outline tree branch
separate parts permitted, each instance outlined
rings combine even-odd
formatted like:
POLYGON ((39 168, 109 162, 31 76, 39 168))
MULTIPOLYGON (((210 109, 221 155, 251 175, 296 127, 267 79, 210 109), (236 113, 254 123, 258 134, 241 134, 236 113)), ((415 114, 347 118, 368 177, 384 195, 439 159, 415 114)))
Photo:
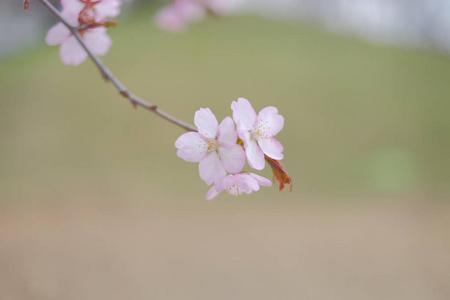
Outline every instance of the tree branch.
POLYGON ((47 0, 38 0, 44 6, 60 21, 70 30, 72 34, 77 40, 87 53, 90 58, 95 64, 101 73, 104 79, 112 82, 122 96, 130 101, 134 107, 140 106, 149 110, 169 121, 188 131, 198 131, 195 127, 178 119, 158 108, 156 105, 149 103, 133 94, 121 83, 98 57, 94 54, 92 52, 83 40, 77 28, 70 25, 56 8, 47 0))

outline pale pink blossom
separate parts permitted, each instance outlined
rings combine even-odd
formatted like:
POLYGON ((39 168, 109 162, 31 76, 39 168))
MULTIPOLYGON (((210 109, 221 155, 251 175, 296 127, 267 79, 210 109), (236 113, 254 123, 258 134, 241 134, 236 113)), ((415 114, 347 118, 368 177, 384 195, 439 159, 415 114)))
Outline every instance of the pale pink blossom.
POLYGON ((233 112, 233 118, 237 125, 237 131, 240 138, 243 141, 248 163, 253 169, 262 170, 265 165, 265 155, 276 160, 281 160, 283 157, 283 145, 273 137, 284 127, 284 118, 278 114, 278 110, 274 107, 267 107, 261 110, 257 116, 256 113, 247 99, 239 98, 237 102, 233 101, 231 105, 233 112))
POLYGON ((199 171, 201 179, 209 185, 213 183, 217 183, 226 176, 226 172, 232 173, 236 173, 241 171, 245 163, 245 153, 243 148, 237 144, 237 135, 234 122, 230 117, 226 117, 219 126, 216 118, 209 108, 199 110, 195 113, 194 122, 198 129, 198 132, 188 132, 179 137, 175 143, 176 149, 178 147, 177 156, 189 162, 199 162, 199 171))
MULTIPOLYGON (((67 28, 61 22, 55 25, 47 32, 46 39, 47 44, 52 45, 56 45, 61 44, 60 51, 60 58, 64 64, 76 66, 83 62, 88 56, 86 52, 67 28)), ((97 27, 85 30, 81 34, 82 38, 90 50, 95 54, 100 56, 106 54, 109 50, 112 44, 112 40, 106 33, 106 28, 102 26, 103 27, 97 27)))
POLYGON ((182 31, 187 28, 188 24, 200 20, 204 16, 206 12, 204 6, 196 1, 190 0, 175 0, 170 4, 162 8, 157 12, 155 20, 156 24, 161 28, 170 31, 177 32, 182 31))
POLYGON ((209 191, 206 196, 206 200, 210 200, 217 196, 221 191, 226 190, 228 194, 238 196, 244 193, 249 194, 254 191, 258 191, 260 186, 270 186, 273 184, 270 180, 255 174, 251 173, 243 172, 245 173, 233 174, 229 175, 224 178, 219 182, 214 185, 209 191))
MULTIPOLYGON (((116 16, 120 13, 121 0, 104 0, 96 1, 88 0, 84 1, 74 0, 61 0, 62 9, 61 14, 73 27, 78 27, 81 25, 93 25, 79 31, 80 35, 90 50, 96 55, 102 56, 108 52, 112 44, 112 40, 106 33, 106 27, 100 25, 98 22, 103 22, 104 18, 116 16)), ((60 22, 49 29, 46 36, 46 42, 50 45, 56 45, 61 44, 60 51, 60 57, 64 64, 76 66, 83 62, 88 57, 87 53, 65 25, 60 22)))
POLYGON ((161 28, 169 31, 176 32, 182 31, 186 29, 190 23, 198 21, 206 15, 207 11, 217 15, 225 14, 227 0, 174 0, 172 3, 162 8, 157 12, 155 20, 156 24, 161 28))

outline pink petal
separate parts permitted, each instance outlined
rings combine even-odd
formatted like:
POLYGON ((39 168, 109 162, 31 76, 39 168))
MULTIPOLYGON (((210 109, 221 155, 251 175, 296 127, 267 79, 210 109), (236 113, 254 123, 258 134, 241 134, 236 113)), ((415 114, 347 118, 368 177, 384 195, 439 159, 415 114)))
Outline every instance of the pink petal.
POLYGON ((249 173, 249 175, 253 177, 259 184, 259 185, 264 186, 271 186, 273 182, 268 179, 253 173, 249 173))
POLYGON ((69 8, 70 9, 77 9, 78 11, 78 13, 84 8, 85 4, 78 0, 60 0, 61 5, 63 9, 64 10, 69 8))
POLYGON ((241 171, 245 164, 245 151, 240 145, 234 144, 233 146, 219 147, 219 156, 222 161, 224 167, 227 172, 232 173, 237 173, 241 171))
POLYGON ((63 7, 61 14, 66 20, 69 24, 73 26, 77 26, 79 25, 78 18, 80 13, 83 9, 85 5, 81 2, 77 0, 68 0, 64 1, 60 1, 63 7))
POLYGON ((278 114, 278 110, 274 107, 267 107, 263 109, 262 109, 258 115, 258 122, 256 126, 261 126, 262 129, 263 127, 264 134, 267 137, 276 135, 283 127, 284 125, 284 117, 278 114))
MULTIPOLYGON (((215 185, 218 186, 221 190, 225 189, 227 189, 231 186, 235 184, 236 184, 236 175, 230 174, 221 180, 219 185, 215 185)), ((217 191, 217 188, 216 189, 217 191)))
POLYGON ((49 29, 46 36, 46 43, 49 45, 57 45, 63 43, 70 35, 71 34, 69 30, 63 23, 58 23, 49 29))
POLYGON ((106 27, 96 27, 88 30, 84 33, 83 38, 86 44, 91 50, 95 54, 101 56, 106 54, 109 50, 112 44, 112 40, 106 33, 106 27))
POLYGON ((204 139, 196 132, 189 132, 182 135, 177 139, 175 143, 175 147, 178 148, 177 155, 179 157, 186 161, 191 162, 199 162, 206 156, 207 152, 208 145, 204 139))
POLYGON ((238 174, 234 175, 234 183, 239 189, 237 192, 240 194, 245 193, 250 194, 254 189, 255 191, 259 190, 259 186, 256 180, 250 176, 246 173, 242 173, 244 174, 238 174))
POLYGON ((228 194, 232 195, 237 196, 241 193, 244 188, 245 190, 245 183, 239 178, 240 174, 236 174, 238 175, 229 175, 224 178, 221 182, 221 188, 222 190, 226 190, 228 194))
POLYGON ((71 36, 63 42, 60 48, 60 55, 61 59, 65 64, 74 66, 78 65, 84 61, 87 57, 87 53, 85 51, 78 42, 73 36, 71 36))
POLYGON ((233 120, 229 117, 226 117, 221 123, 219 126, 218 131, 218 140, 221 145, 235 145, 237 141, 237 134, 235 128, 235 124, 233 120))
POLYGON ((97 22, 103 21, 105 18, 110 17, 115 17, 120 14, 120 10, 121 2, 120 0, 104 0, 95 5, 96 18, 95 16, 95 18, 97 22))
POLYGON ((251 135, 249 131, 242 128, 241 124, 240 126, 240 121, 238 121, 237 128, 238 128, 237 132, 239 137, 244 143, 244 145, 248 143, 251 137, 251 135))
POLYGON ((61 7, 64 9, 67 5, 69 3, 74 0, 60 0, 61 7))
POLYGON ((284 149, 281 143, 274 138, 273 137, 269 138, 258 139, 258 143, 264 153, 265 154, 271 158, 275 159, 276 160, 280 160, 284 157, 282 153, 284 149))
POLYGON ((220 188, 217 192, 216 187, 217 186, 213 186, 208 192, 206 195, 206 200, 211 200, 218 195, 221 191, 221 190, 220 188))
POLYGON ((249 164, 253 169, 260 170, 264 169, 265 163, 264 154, 262 150, 253 139, 250 139, 248 143, 244 145, 248 162, 249 164))
POLYGON ((209 153, 206 157, 201 160, 199 164, 199 171, 201 179, 205 181, 209 185, 213 183, 218 184, 220 180, 226 176, 226 172, 218 155, 215 151, 209 153))
POLYGON ((233 118, 236 123, 240 125, 243 129, 247 130, 251 130, 256 122, 256 117, 257 117, 255 112, 248 100, 244 98, 239 98, 237 102, 233 101, 231 105, 231 109, 233 110, 233 118), (242 123, 238 123, 238 121, 240 122, 242 123))
POLYGON ((204 109, 202 108, 195 113, 194 122, 198 129, 198 132, 205 137, 211 139, 215 139, 217 134, 218 128, 218 122, 215 116, 211 111, 209 108, 204 109))
POLYGON ((259 185, 256 179, 246 173, 242 174, 238 174, 236 175, 239 181, 239 184, 240 188, 248 194, 252 192, 253 191, 258 191, 259 189, 259 185))

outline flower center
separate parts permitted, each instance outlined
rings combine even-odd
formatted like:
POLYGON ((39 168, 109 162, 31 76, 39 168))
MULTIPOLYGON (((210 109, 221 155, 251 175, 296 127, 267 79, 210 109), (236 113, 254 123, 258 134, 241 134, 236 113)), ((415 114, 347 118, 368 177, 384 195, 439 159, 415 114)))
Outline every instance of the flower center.
POLYGON ((231 186, 227 188, 228 195, 229 194, 231 194, 236 196, 240 196, 240 190, 238 186, 236 185, 231 185, 231 186))
POLYGON ((198 147, 201 148, 201 151, 203 154, 208 153, 214 151, 218 152, 219 144, 217 140, 215 139, 211 139, 203 137, 203 142, 200 142, 198 147))
POLYGON ((267 136, 266 131, 271 128, 269 127, 268 126, 268 121, 265 122, 265 124, 261 118, 256 125, 251 131, 250 133, 252 139, 257 140, 260 138, 267 138, 267 136))
POLYGON ((215 151, 217 151, 219 146, 219 144, 217 140, 213 139, 209 139, 207 140, 208 152, 215 151))

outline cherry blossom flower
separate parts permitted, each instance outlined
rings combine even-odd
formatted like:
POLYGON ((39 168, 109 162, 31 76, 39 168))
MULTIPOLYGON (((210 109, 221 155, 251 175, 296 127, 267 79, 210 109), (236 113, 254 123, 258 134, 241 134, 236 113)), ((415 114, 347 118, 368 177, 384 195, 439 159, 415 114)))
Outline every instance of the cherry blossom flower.
POLYGON ((223 14, 225 11, 226 0, 174 0, 171 4, 160 9, 157 13, 155 21, 158 26, 163 29, 174 32, 179 32, 185 30, 190 23, 198 21, 204 17, 209 12, 218 15, 223 14))
POLYGON ((176 149, 178 147, 177 156, 189 162, 199 162, 199 171, 201 179, 209 185, 213 183, 217 183, 226 176, 226 172, 232 173, 236 173, 241 171, 245 163, 245 153, 243 148, 237 144, 237 135, 234 122, 230 117, 226 117, 219 126, 216 118, 209 108, 199 110, 195 113, 194 122, 198 129, 198 132, 188 132, 179 137, 175 143, 176 149))
MULTIPOLYGON (((55 25, 47 32, 46 39, 47 44, 52 45, 56 45, 61 44, 60 51, 60 56, 63 63, 75 66, 83 62, 88 56, 86 52, 63 23, 59 23, 55 25)), ((85 43, 94 54, 99 55, 105 55, 109 50, 112 44, 112 40, 106 33, 106 27, 97 27, 95 28, 87 29, 80 33, 85 43)))
POLYGON ((259 190, 260 186, 271 186, 272 182, 268 179, 252 173, 243 172, 243 173, 229 175, 224 178, 218 183, 215 184, 209 191, 206 196, 206 200, 210 200, 219 194, 222 190, 226 190, 228 194, 238 196, 244 193, 250 194, 251 192, 259 190))
POLYGON ((248 163, 253 169, 262 170, 265 165, 265 160, 264 155, 277 160, 283 159, 283 145, 273 137, 284 127, 284 118, 278 114, 278 110, 274 107, 267 107, 261 110, 257 116, 248 100, 240 97, 237 102, 233 101, 231 105, 233 112, 233 118, 237 125, 237 131, 240 138, 243 141, 248 163))
MULTIPOLYGON (((91 51, 95 54, 100 56, 106 54, 109 50, 112 44, 111 38, 106 34, 106 30, 104 18, 116 16, 120 13, 121 0, 101 0, 97 1, 89 0, 61 0, 61 4, 63 9, 61 13, 68 23, 74 27, 78 27, 83 25, 88 27, 78 30, 82 38, 91 51)), ((64 64, 77 66, 87 58, 87 53, 65 25, 60 22, 48 30, 46 37, 46 42, 50 45, 56 45, 61 44, 60 51, 60 57, 64 64)))

